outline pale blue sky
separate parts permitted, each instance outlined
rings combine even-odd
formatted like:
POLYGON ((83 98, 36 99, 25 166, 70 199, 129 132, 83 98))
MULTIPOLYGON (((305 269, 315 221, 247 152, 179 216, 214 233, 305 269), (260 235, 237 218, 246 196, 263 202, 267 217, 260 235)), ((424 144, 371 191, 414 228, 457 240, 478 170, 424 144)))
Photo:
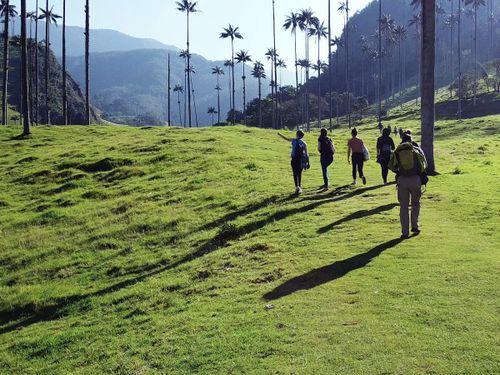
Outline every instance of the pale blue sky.
MULTIPOLYGON (((253 57, 265 62, 264 55, 267 48, 272 46, 272 0, 198 0, 198 7, 201 12, 192 16, 192 34, 191 47, 192 51, 212 60, 229 58, 230 54, 229 42, 218 38, 220 31, 229 23, 239 26, 245 39, 238 42, 236 48, 249 50, 253 57)), ((117 30, 133 36, 153 38, 165 43, 185 49, 185 16, 176 10, 175 0, 91 0, 91 28, 104 28, 117 30)), ((313 9, 321 20, 327 21, 327 0, 276 0, 277 35, 278 51, 292 69, 294 56, 293 40, 288 32, 283 31, 281 27, 286 14, 293 10, 309 7, 313 9)), ((67 0, 68 14, 68 25, 84 26, 84 0, 67 0)), ((339 0, 332 0, 334 34, 339 34, 343 25, 343 18, 337 11, 339 0)), ((353 13, 365 7, 372 0, 350 0, 350 8, 353 13)), ((62 0, 49 0, 60 15, 62 0)), ((303 54, 303 35, 299 40, 299 54, 303 54)), ((36 0, 28 0, 28 8, 34 10, 36 0)), ((323 47, 323 60, 326 56, 326 40, 323 47)), ((45 8, 45 0, 39 0, 40 6, 45 8)), ((19 0, 11 0, 12 4, 19 5, 19 0)))

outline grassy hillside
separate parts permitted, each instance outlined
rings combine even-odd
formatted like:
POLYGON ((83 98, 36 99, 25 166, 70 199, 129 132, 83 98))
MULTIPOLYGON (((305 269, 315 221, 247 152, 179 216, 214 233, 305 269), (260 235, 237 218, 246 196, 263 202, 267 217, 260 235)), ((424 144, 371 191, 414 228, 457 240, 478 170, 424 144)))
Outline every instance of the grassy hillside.
MULTIPOLYGON (((334 132, 338 153, 333 172, 333 190, 319 194, 321 179, 317 158, 305 176, 305 194, 294 198, 289 168, 289 146, 269 131, 238 127, 186 131, 181 129, 102 127, 37 127, 29 140, 17 140, 18 127, 0 128, 0 373, 18 374, 41 373, 207 373, 492 374, 500 372, 498 349, 499 213, 500 116, 458 122, 442 121, 437 124, 437 163, 441 175, 432 179, 423 200, 422 235, 400 243, 395 185, 382 186, 376 163, 367 164, 368 187, 352 188, 345 156, 346 130, 334 132)), ((393 125, 417 128, 416 119, 395 117, 393 125)), ((373 147, 377 132, 364 127, 360 136, 373 147)), ((317 134, 307 134, 307 140, 313 149, 317 134)))

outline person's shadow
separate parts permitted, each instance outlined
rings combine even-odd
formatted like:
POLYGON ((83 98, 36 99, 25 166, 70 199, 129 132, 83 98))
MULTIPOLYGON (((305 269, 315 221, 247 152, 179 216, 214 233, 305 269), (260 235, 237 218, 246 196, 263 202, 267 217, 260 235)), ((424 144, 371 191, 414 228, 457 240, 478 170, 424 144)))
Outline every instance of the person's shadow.
POLYGON ((352 271, 364 267, 383 252, 398 245, 403 239, 394 239, 377 246, 365 253, 357 255, 347 259, 335 262, 324 267, 312 270, 307 273, 288 280, 263 296, 264 300, 275 300, 292 294, 301 290, 308 290, 321 285, 345 276, 352 271))

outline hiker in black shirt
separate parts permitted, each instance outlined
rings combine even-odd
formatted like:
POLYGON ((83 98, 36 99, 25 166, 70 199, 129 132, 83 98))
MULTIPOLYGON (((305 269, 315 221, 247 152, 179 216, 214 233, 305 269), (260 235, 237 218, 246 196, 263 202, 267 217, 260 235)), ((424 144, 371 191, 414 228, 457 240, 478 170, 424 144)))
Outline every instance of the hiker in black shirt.
POLYGON ((393 140, 390 136, 391 132, 390 128, 384 128, 382 136, 378 138, 377 143, 377 161, 381 166, 383 180, 386 185, 389 171, 388 165, 390 160, 391 154, 395 149, 395 144, 393 140))
POLYGON ((323 188, 326 190, 330 187, 329 186, 328 167, 332 164, 334 159, 335 149, 333 141, 328 137, 328 133, 327 129, 322 128, 320 136, 318 139, 318 150, 321 156, 320 160, 322 169, 324 184, 323 188))

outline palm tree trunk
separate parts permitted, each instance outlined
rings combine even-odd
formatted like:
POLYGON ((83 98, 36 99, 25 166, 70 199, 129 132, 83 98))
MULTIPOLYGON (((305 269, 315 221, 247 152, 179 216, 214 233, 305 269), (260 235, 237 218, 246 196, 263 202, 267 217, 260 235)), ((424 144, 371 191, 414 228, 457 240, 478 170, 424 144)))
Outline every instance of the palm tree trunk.
POLYGON ((38 27, 39 5, 39 0, 36 0, 36 8, 35 31, 35 87, 35 97, 34 102, 35 100, 34 111, 34 119, 36 124, 39 125, 39 60, 38 27))
POLYGON ((430 173, 435 173, 434 150, 434 132, 435 110, 435 16, 435 0, 425 0, 422 6, 422 44, 421 65, 422 69, 421 76, 421 85, 422 95, 421 102, 422 148, 427 158, 430 173))
POLYGON ((262 88, 261 79, 259 76, 258 81, 258 86, 259 104, 259 127, 262 127, 262 88))
POLYGON ((331 44, 332 36, 331 11, 331 0, 328 0, 328 65, 329 87, 329 130, 332 131, 333 127, 333 93, 332 91, 333 83, 332 56, 332 42, 331 44))
MULTIPOLYGON (((50 61, 49 57, 50 51, 50 16, 48 16, 45 21, 46 27, 45 55, 45 116, 46 124, 50 126, 50 111, 49 107, 48 88, 50 77, 50 61)), ((49 1, 47 0, 46 3, 46 11, 49 12, 49 1)))
POLYGON ((248 124, 247 123, 246 114, 246 84, 245 67, 245 63, 243 60, 242 65, 242 72, 243 90, 243 109, 244 125, 248 124))
POLYGON ((277 55, 276 37, 276 33, 275 10, 275 0, 272 1, 273 11, 273 47, 275 52, 274 61, 274 77, 275 91, 276 97, 274 102, 275 110, 275 117, 274 122, 277 128, 278 126, 279 113, 278 98, 278 88, 277 63, 277 59, 278 53, 277 55))
POLYGON ((7 0, 5 7, 6 7, 4 15, 4 39, 3 37, 4 45, 3 74, 3 85, 2 108, 2 124, 7 126, 7 114, 8 110, 7 97, 8 84, 9 56, 9 5, 10 7, 9 0, 7 0))
POLYGON ((321 63, 320 46, 321 38, 319 35, 317 40, 318 46, 318 63, 317 61, 318 67, 318 129, 321 129, 321 78, 321 63))
POLYGON ((171 67, 170 54, 168 54, 167 65, 167 118, 168 126, 172 126, 171 119, 171 67))
POLYGON ((476 106, 477 102, 477 87, 478 83, 477 66, 477 8, 478 7, 474 6, 474 84, 473 88, 474 88, 473 94, 474 96, 473 101, 473 105, 476 106))
POLYGON ((234 60, 234 40, 232 37, 231 41, 232 55, 231 73, 232 79, 232 125, 234 126, 236 122, 235 105, 235 81, 234 60))
POLYGON ((190 129, 192 126, 192 119, 191 98, 191 85, 190 52, 190 38, 189 31, 190 27, 189 22, 189 14, 190 14, 189 10, 186 11, 187 17, 187 84, 188 106, 187 104, 188 112, 188 122, 190 129))
POLYGON ((382 97, 381 99, 382 94, 381 90, 382 82, 382 0, 379 0, 379 12, 378 17, 379 15, 378 26, 378 83, 377 89, 378 109, 378 116, 377 114, 378 122, 378 126, 380 127, 382 123, 382 117, 381 119, 382 109, 382 97))
POLYGON ((182 117, 181 102, 180 91, 178 91, 178 102, 179 118, 179 126, 182 126, 183 124, 182 117))
POLYGON ((296 85, 296 93, 298 93, 299 89, 299 80, 298 65, 298 61, 297 42, 297 32, 295 28, 294 33, 294 43, 295 61, 295 67, 296 85))
POLYGON ((86 125, 90 125, 91 121, 90 114, 90 62, 89 58, 90 52, 90 9, 89 0, 86 0, 85 13, 86 13, 85 30, 86 28, 85 35, 85 70, 86 92, 85 96, 86 106, 86 125))
POLYGON ((306 73, 305 84, 305 107, 306 117, 307 131, 310 131, 310 126, 309 105, 309 86, 308 82, 309 82, 309 50, 309 38, 306 30, 305 34, 306 38, 306 48, 305 46, 306 54, 306 59, 308 64, 305 69, 306 73))
POLYGON ((27 42, 26 19, 26 0, 21 0, 21 66, 22 96, 23 118, 23 135, 27 135, 30 134, 30 109, 29 102, 28 75, 27 42))
POLYGON ((454 63, 453 59, 454 53, 453 55, 454 47, 454 1, 456 0, 452 0, 450 1, 451 5, 451 10, 450 14, 451 14, 450 36, 450 67, 451 65, 450 74, 450 98, 453 98, 453 91, 452 84, 454 80, 455 77, 454 72, 454 63))
POLYGON ((346 0, 346 54, 346 80, 347 102, 347 115, 349 128, 351 128, 351 103, 350 86, 349 63, 349 22, 349 2, 350 1, 346 0))
POLYGON ((218 123, 220 126, 221 121, 220 114, 221 110, 220 95, 221 88, 220 87, 220 76, 217 72, 217 99, 218 105, 217 110, 218 114, 217 115, 218 123))
POLYGON ((461 24, 462 5, 461 2, 463 0, 459 0, 458 19, 458 87, 457 85, 458 91, 458 119, 460 120, 462 117, 462 72, 461 67, 462 43, 461 39, 462 35, 461 24))
POLYGON ((68 125, 68 115, 67 90, 66 55, 66 0, 63 0, 63 22, 62 29, 63 27, 62 34, 62 57, 63 83, 62 81, 63 89, 63 117, 64 125, 68 125))

